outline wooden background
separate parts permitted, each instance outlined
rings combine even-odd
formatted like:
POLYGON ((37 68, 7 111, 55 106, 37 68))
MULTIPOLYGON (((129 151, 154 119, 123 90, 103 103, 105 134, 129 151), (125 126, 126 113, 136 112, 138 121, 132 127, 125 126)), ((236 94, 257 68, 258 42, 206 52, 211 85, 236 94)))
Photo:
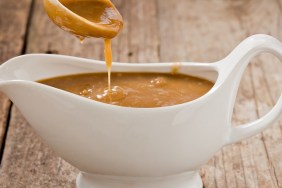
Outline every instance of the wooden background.
MULTIPOLYGON (((282 0, 162 0, 115 0, 114 2, 124 18, 124 28, 120 35, 113 41, 113 61, 132 62, 187 61, 212 62, 223 58, 241 41, 248 36, 258 33, 270 34, 282 41, 282 0)), ((14 105, 1 93, 0 98, 0 157, 1 161, 0 176, 0 187, 14 188, 29 187, 75 187, 75 180, 78 170, 71 166, 59 157, 45 144, 41 140, 14 105)), ((27 53, 54 53, 98 59, 103 59, 103 41, 99 39, 86 40, 83 45, 75 38, 56 27, 48 18, 43 9, 42 0, 0 0, 0 64, 15 56, 27 53)), ((258 187, 273 188, 282 187, 282 125, 281 121, 271 128, 251 138, 224 148, 202 167, 201 172, 205 188, 254 188, 258 187)), ((254 58, 245 72, 241 83, 233 116, 234 126, 255 120, 269 111, 281 93, 282 87, 282 67, 275 57, 265 53, 254 58)))

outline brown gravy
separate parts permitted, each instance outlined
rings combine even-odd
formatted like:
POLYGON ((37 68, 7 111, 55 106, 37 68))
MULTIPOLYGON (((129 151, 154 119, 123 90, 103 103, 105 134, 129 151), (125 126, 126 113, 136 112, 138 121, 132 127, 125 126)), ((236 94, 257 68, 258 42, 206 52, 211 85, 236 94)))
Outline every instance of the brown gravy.
MULTIPOLYGON (((106 0, 60 0, 61 3, 68 9, 77 15, 95 24, 95 28, 97 35, 100 35, 97 33, 104 32, 100 30, 103 28, 113 33, 109 36, 104 38, 112 38, 117 35, 120 31, 123 25, 123 21, 121 16, 117 14, 116 15, 116 10, 113 6, 111 2, 106 0)), ((76 28, 72 31, 75 35, 75 33, 80 33, 79 31, 86 28, 82 28, 80 27, 79 23, 70 20, 69 22, 72 26, 72 28, 76 28)), ((83 36, 78 35, 79 38, 83 40, 86 37, 93 37, 92 35, 94 31, 93 29, 95 29, 89 27, 89 33, 85 32, 83 36)))
POLYGON ((93 1, 85 0, 76 1, 78 0, 69 1, 71 0, 66 1, 59 1, 66 7, 73 12, 82 17, 92 22, 105 25, 111 25, 111 27, 116 24, 117 30, 118 30, 121 21, 119 17, 118 18, 114 12, 115 10, 108 4, 103 0, 97 0, 93 1))
POLYGON ((169 106, 188 102, 200 97, 209 91, 214 84, 207 80, 195 77, 179 74, 151 73, 112 73, 112 89, 110 93, 108 89, 107 74, 105 73, 93 73, 87 74, 70 75, 51 78, 39 81, 40 83, 64 90, 84 97, 105 103, 122 106, 131 107, 142 107, 147 108, 169 106))

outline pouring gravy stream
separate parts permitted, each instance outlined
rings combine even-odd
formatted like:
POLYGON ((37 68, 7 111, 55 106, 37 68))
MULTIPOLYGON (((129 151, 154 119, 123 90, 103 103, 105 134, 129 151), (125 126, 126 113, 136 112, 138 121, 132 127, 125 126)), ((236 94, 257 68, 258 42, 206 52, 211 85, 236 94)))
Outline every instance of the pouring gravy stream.
POLYGON ((115 7, 110 0, 58 0, 60 1, 52 0, 44 0, 45 9, 48 15, 52 20, 56 24, 61 28, 71 33, 80 39, 81 43, 83 43, 84 38, 89 37, 104 38, 104 53, 108 74, 108 90, 111 91, 111 70, 112 60, 111 39, 115 37, 121 30, 123 25, 123 21, 121 15, 115 7), (57 7, 53 5, 57 3, 57 7), (60 12, 55 10, 60 9, 60 12))

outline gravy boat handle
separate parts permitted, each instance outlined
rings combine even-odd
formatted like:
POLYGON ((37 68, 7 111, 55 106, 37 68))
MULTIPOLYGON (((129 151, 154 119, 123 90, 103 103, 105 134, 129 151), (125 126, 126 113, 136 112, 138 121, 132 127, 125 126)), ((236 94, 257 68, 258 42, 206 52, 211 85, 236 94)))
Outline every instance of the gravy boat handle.
POLYGON ((282 93, 274 106, 267 114, 260 118, 252 122, 237 126, 238 127, 231 127, 231 121, 232 113, 240 81, 245 69, 249 63, 251 58, 252 58, 260 53, 267 52, 272 54, 276 56, 282 64, 282 43, 273 37, 266 35, 262 34, 258 34, 250 37, 246 39, 241 43, 224 59, 216 63, 217 68, 219 72, 219 76, 223 77, 218 79, 225 83, 221 83, 223 84, 232 83, 235 85, 231 86, 231 102, 230 106, 231 108, 229 113, 230 121, 230 127, 229 136, 226 144, 231 144, 259 133, 273 124, 279 118, 282 113, 282 93))

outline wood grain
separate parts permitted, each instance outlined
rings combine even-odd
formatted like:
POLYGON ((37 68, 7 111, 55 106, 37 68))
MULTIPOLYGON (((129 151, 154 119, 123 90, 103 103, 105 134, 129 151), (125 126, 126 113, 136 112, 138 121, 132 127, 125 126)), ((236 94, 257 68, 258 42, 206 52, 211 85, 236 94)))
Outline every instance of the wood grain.
MULTIPOLYGON (((282 41, 282 0, 220 0, 204 1, 182 0, 155 0, 149 1, 115 0, 114 2, 123 16, 125 24, 122 32, 113 42, 113 61, 131 62, 185 61, 213 62, 223 58, 240 42, 248 36, 258 33, 271 34, 282 41)), ((216 153, 214 157, 203 166, 201 173, 205 188, 273 188, 282 187, 282 125, 280 121, 264 132, 242 142, 225 147, 216 153)), ((9 131, 7 136, 4 156, 0 171, 0 187, 74 187, 78 170, 71 166, 60 158, 45 145, 16 108, 13 108, 9 131)), ((254 58, 246 70, 242 78, 234 110, 233 121, 235 127, 261 117, 270 110, 281 93, 282 88, 281 63, 271 55, 261 55, 254 58)), ((81 45, 79 40, 56 27, 48 18, 43 10, 42 1, 35 1, 35 6, 28 36, 27 53, 56 53, 98 59, 103 59, 103 41, 99 39, 87 40, 81 45)), ((5 0, 3 5, 9 1, 5 0)), ((7 52, 3 52, 8 57, 7 52)))
MULTIPOLYGON (((0 1, 0 64, 13 57, 21 54, 23 50, 24 40, 26 30, 27 20, 29 13, 30 5, 32 0, 25 0, 17 1, 14 0, 10 1, 0 1)), ((0 93, 0 161, 2 156, 4 147, 3 144, 5 137, 5 133, 7 128, 8 116, 11 103, 7 97, 2 93, 0 93)))
MULTIPOLYGON (((160 56, 162 61, 195 61, 210 62, 220 60, 226 55, 243 39, 253 34, 260 33, 270 34, 281 40, 281 1, 256 1, 252 0, 244 1, 178 1, 178 3, 168 0, 159 0, 158 6, 161 13, 159 16, 160 30, 165 32, 160 32, 160 56)), ((282 154, 281 139, 281 125, 276 124, 273 128, 268 130, 263 133, 241 142, 224 148, 220 151, 202 168, 201 172, 205 187, 215 188, 216 187, 281 187, 281 158, 282 154)), ((236 103, 233 119, 234 124, 238 125, 252 121, 260 117, 270 110, 276 100, 281 93, 281 64, 275 64, 271 56, 266 57, 262 60, 260 55, 254 59, 252 64, 247 69, 242 79, 236 103), (275 91, 275 96, 270 95, 275 91), (272 75, 270 78, 268 72, 272 75)))
MULTIPOLYGON (((0 173, 0 185, 4 187, 15 187, 19 188, 24 187, 75 187, 75 180, 78 170, 71 166, 60 158, 47 146, 42 141, 29 124, 25 120, 17 109, 13 108, 9 131, 8 133, 2 167, 0 173)), ((151 61, 155 62, 158 61, 158 30, 156 12, 156 4, 154 1, 150 2, 141 1, 136 3, 129 1, 114 1, 123 16, 126 23, 122 32, 117 38, 113 40, 113 57, 114 61, 132 62, 151 61), (143 19, 147 20, 150 27, 143 27, 143 19), (129 20, 136 20, 134 25, 129 25, 129 20), (134 35, 139 36, 132 40, 134 35)), ((103 39, 87 39, 82 46, 78 39, 66 33, 55 26, 49 19, 45 13, 43 8, 42 1, 36 1, 28 38, 27 53, 56 53, 84 57, 99 59, 103 60, 103 39)))

